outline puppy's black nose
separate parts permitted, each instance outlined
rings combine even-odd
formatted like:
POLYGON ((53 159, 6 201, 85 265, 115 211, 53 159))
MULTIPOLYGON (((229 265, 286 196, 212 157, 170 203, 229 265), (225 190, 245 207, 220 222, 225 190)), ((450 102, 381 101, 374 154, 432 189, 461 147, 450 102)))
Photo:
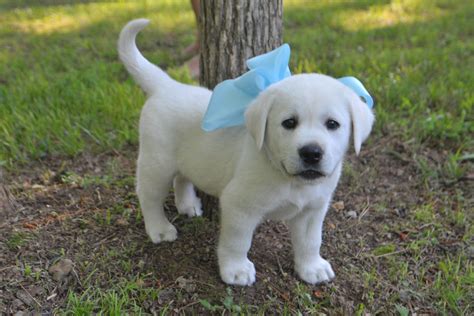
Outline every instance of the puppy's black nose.
POLYGON ((312 165, 317 164, 321 160, 323 155, 323 151, 320 146, 316 145, 306 145, 299 149, 298 153, 302 160, 307 164, 312 165))

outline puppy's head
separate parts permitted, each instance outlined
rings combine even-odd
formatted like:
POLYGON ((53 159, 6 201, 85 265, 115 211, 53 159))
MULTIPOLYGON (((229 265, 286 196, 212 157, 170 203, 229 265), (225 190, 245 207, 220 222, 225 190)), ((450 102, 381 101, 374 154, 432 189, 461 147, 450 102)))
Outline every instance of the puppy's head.
POLYGON ((259 150, 263 147, 273 165, 289 177, 294 177, 306 181, 315 181, 332 175, 343 158, 348 146, 350 135, 352 130, 355 151, 358 155, 362 142, 369 136, 374 120, 374 115, 365 103, 350 89, 335 79, 327 76, 316 74, 303 74, 290 77, 273 85, 259 95, 255 101, 251 104, 245 114, 247 128, 253 137, 259 150))

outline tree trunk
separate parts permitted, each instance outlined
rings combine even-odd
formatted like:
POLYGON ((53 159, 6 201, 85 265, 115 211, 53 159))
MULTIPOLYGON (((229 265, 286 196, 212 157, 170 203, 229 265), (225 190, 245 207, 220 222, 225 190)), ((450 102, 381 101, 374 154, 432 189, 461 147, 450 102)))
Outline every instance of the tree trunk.
POLYGON ((199 24, 201 36, 200 41, 201 52, 200 65, 200 84, 212 89, 219 83, 224 80, 236 77, 247 71, 245 61, 251 57, 265 53, 276 48, 282 44, 282 0, 201 0, 200 20, 199 24))
MULTIPOLYGON (((248 70, 245 63, 247 59, 273 50, 282 44, 282 15, 283 9, 282 0, 201 0, 199 24, 200 32, 200 84, 211 89, 224 80, 238 77, 248 70)), ((200 193, 203 204, 203 208, 211 219, 217 217, 218 200, 200 193)))

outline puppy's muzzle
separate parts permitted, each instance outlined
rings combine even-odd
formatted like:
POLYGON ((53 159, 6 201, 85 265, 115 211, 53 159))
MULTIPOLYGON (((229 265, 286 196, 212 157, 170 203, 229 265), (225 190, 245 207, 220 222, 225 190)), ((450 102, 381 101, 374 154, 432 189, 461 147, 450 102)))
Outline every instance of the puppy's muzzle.
POLYGON ((302 147, 297 151, 306 169, 297 174, 299 176, 307 180, 313 180, 325 176, 319 169, 319 164, 323 157, 324 153, 322 149, 319 145, 313 144, 309 144, 311 145, 306 145, 302 147))

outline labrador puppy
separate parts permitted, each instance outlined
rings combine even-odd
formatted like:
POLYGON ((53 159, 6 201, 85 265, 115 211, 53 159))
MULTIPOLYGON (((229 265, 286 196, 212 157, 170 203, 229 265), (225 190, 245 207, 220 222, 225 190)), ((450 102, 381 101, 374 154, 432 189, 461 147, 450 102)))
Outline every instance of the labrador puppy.
POLYGON ((249 106, 245 114, 246 126, 226 128, 205 133, 200 126, 212 92, 204 88, 179 83, 172 79, 162 70, 145 59, 136 47, 135 36, 149 23, 144 18, 128 22, 121 33, 118 44, 120 58, 128 70, 148 96, 141 114, 139 127, 140 141, 137 168, 137 192, 144 218, 146 231, 152 242, 174 241, 177 237, 177 231, 164 214, 163 204, 173 183, 178 213, 194 216, 202 215, 201 203, 193 186, 220 199, 221 213, 221 227, 217 251, 221 279, 226 283, 247 286, 254 283, 256 274, 254 266, 247 256, 255 228, 265 219, 284 220, 289 224, 294 252, 295 269, 300 278, 311 284, 329 281, 335 276, 330 263, 320 256, 323 221, 341 173, 343 159, 349 143, 351 131, 356 154, 370 133, 375 116, 353 91, 335 79, 321 74, 305 74, 295 75, 272 85, 261 93, 249 106))

